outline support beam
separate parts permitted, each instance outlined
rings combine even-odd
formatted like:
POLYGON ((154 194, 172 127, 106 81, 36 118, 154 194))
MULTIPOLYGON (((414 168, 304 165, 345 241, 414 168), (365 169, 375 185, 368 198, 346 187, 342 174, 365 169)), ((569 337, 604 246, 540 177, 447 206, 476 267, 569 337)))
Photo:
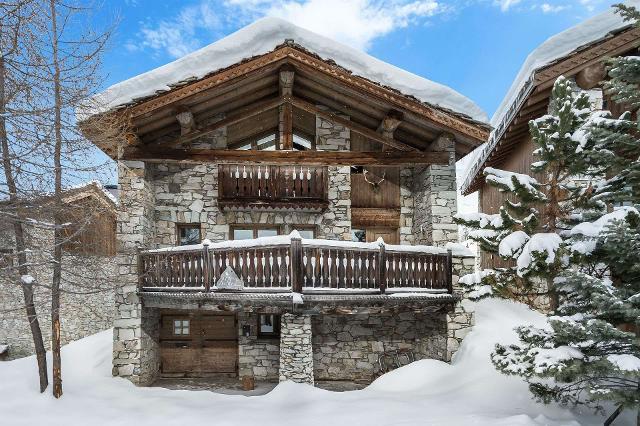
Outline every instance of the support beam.
POLYGON ((251 118, 263 112, 276 108, 284 103, 282 96, 274 99, 269 99, 255 103, 231 112, 228 116, 218 121, 206 126, 201 129, 193 131, 178 138, 169 141, 158 143, 151 143, 150 146, 157 148, 174 147, 181 144, 192 141, 215 131, 221 128, 237 123, 246 119, 251 118))
POLYGON ((314 114, 334 123, 341 125, 348 128, 352 131, 360 134, 370 139, 392 147, 402 151, 409 152, 414 151, 419 152, 419 150, 409 145, 384 136, 373 130, 341 117, 334 113, 323 110, 310 103, 295 97, 286 100, 291 103, 296 107, 314 114))
POLYGON ((189 109, 185 107, 179 109, 176 115, 176 120, 179 122, 181 130, 181 135, 185 135, 195 130, 196 129, 196 125, 193 113, 189 109))
POLYGON ((188 149, 168 149, 156 150, 129 148, 123 154, 123 159, 150 162, 202 163, 206 162, 260 164, 333 165, 392 166, 444 164, 449 164, 449 152, 426 152, 416 151, 412 152, 400 151, 368 152, 340 151, 317 151, 313 150, 301 151, 272 151, 236 150, 188 149))
POLYGON ((392 139, 395 131, 402 121, 404 117, 403 113, 399 111, 395 110, 391 110, 383 119, 380 124, 377 130, 380 133, 385 137, 392 139))
MULTIPOLYGON (((280 147, 285 150, 293 150, 293 109, 290 103, 288 102, 280 106, 279 117, 279 133, 280 147)), ((280 68, 279 77, 279 85, 280 95, 284 97, 291 97, 293 93, 293 87, 295 76, 294 68, 290 65, 286 64, 280 68)))

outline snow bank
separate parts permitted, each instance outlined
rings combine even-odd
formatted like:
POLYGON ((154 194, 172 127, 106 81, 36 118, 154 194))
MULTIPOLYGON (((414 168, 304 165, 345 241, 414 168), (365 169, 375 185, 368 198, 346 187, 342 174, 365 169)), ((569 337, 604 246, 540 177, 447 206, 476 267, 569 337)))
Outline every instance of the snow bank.
POLYGON ((379 60, 365 53, 349 47, 277 18, 268 17, 259 20, 218 41, 168 64, 112 86, 92 99, 91 103, 100 106, 77 114, 79 119, 86 119, 88 115, 108 110, 160 92, 170 90, 171 86, 184 81, 201 78, 208 74, 235 64, 247 58, 268 53, 287 39, 292 39, 298 44, 315 53, 325 60, 332 60, 355 74, 380 84, 390 86, 405 94, 414 96, 423 102, 432 104, 464 114, 478 121, 487 122, 488 118, 484 111, 472 101, 449 87, 431 81, 379 60))
MULTIPOLYGON (((600 425, 604 419, 589 412, 578 413, 553 405, 544 406, 533 401, 525 383, 517 377, 505 376, 495 371, 488 358, 496 343, 509 344, 517 340, 513 327, 522 324, 544 326, 545 317, 519 304, 501 300, 485 300, 474 305, 477 325, 464 341, 451 364, 433 360, 422 360, 384 375, 364 390, 341 393, 335 393, 292 382, 281 383, 269 394, 262 396, 223 395, 204 391, 171 390, 160 388, 139 388, 124 379, 111 377, 111 357, 112 331, 106 331, 63 347, 62 355, 65 395, 57 401, 48 392, 42 396, 37 389, 37 373, 34 357, 0 363, 0 411, 3 425, 19 426, 42 424, 80 426, 98 423, 102 426, 182 426, 186 424, 230 426, 239 424, 273 426, 304 424, 308 426, 343 425, 389 426, 393 425, 478 426, 557 426, 600 425)), ((616 420, 618 426, 635 424, 628 419, 616 420)))

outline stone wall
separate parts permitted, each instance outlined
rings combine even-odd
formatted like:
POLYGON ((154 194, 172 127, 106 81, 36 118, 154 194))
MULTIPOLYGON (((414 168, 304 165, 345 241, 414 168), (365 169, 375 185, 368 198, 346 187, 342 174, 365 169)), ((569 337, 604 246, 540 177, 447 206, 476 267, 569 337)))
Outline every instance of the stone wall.
POLYGON ((453 267, 453 273, 452 280, 454 293, 460 295, 462 300, 455 305, 453 311, 447 314, 447 351, 446 360, 450 361, 458 350, 463 339, 472 329, 475 324, 475 320, 474 313, 471 306, 465 300, 465 293, 458 283, 461 277, 474 272, 475 268, 475 257, 471 254, 467 256, 454 256, 452 261, 453 267))
POLYGON ((400 244, 406 244, 410 245, 415 244, 414 223, 415 210, 414 183, 414 169, 409 167, 400 168, 400 226, 399 228, 400 244))
POLYGON ((369 383, 380 373, 378 359, 381 354, 399 349, 410 349, 417 359, 428 358, 446 360, 447 331, 444 314, 404 312, 369 315, 365 314, 349 315, 319 315, 313 317, 314 376, 316 380, 349 380, 369 383))
MULTIPOLYGON (((113 279, 116 269, 115 258, 99 256, 79 256, 63 251, 60 304, 61 334, 61 343, 65 344, 110 328, 115 315, 113 301, 116 285, 113 279)), ((51 294, 50 290, 53 273, 52 261, 53 253, 47 249, 53 246, 53 229, 27 225, 24 227, 26 243, 30 251, 27 256, 29 274, 34 277, 34 300, 45 346, 49 350, 51 341, 51 294)), ((0 267, 0 345, 9 345, 8 360, 31 355, 35 352, 30 327, 25 312, 22 288, 14 272, 0 267)), ((0 227, 0 249, 13 251, 15 247, 13 228, 0 227)))
POLYGON ((253 376, 256 380, 271 381, 278 381, 279 375, 280 341, 278 337, 266 338, 258 338, 258 314, 252 313, 238 312, 238 374, 240 378, 247 376, 253 376), (249 326, 250 332, 249 336, 243 335, 243 326, 249 326))
POLYGON ((152 248, 155 228, 155 218, 154 214, 155 194, 150 170, 143 162, 133 161, 122 161, 118 164, 120 195, 117 223, 118 263, 118 287, 115 295, 116 317, 113 323, 114 330, 113 361, 113 375, 129 378, 133 383, 145 385, 152 382, 157 371, 157 343, 154 343, 154 328, 152 322, 155 314, 151 311, 143 310, 137 292, 138 281, 136 248, 152 248))
POLYGON ((314 384, 314 359, 312 345, 312 334, 311 315, 299 314, 285 313, 281 317, 280 356, 279 381, 291 380, 295 382, 303 383, 314 384))
POLYGON ((450 157, 448 165, 434 165, 423 167, 416 167, 413 174, 414 178, 413 186, 415 213, 413 221, 413 232, 415 236, 415 244, 442 246, 449 242, 458 242, 458 225, 454 223, 453 218, 457 211, 457 195, 455 157, 455 145, 451 137, 443 137, 437 143, 439 149, 448 151, 450 157))
MULTIPOLYGON (((92 272, 92 267, 87 264, 94 260, 65 255, 63 259, 62 291, 60 304, 61 332, 61 341, 63 345, 107 329, 111 328, 115 313, 113 302, 115 287, 101 283, 94 286, 90 279, 82 278, 82 288, 71 284, 78 281, 78 277, 88 277, 92 272), (73 273, 67 270, 67 265, 75 265, 73 273)), ((8 360, 33 355, 34 349, 31 332, 24 308, 24 300, 21 286, 7 277, 0 277, 0 345, 9 345, 8 360)), ((36 271, 30 271, 40 285, 34 285, 36 309, 46 349, 50 349, 51 337, 51 294, 48 288, 51 284, 52 268, 43 266, 36 271)), ((115 275, 115 260, 108 258, 95 258, 100 264, 101 273, 115 275)))

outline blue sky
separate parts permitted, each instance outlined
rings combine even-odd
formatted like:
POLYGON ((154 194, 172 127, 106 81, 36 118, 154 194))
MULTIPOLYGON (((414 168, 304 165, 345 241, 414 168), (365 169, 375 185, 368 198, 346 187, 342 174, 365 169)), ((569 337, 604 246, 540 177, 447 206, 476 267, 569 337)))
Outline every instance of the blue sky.
POLYGON ((547 38, 609 7, 613 1, 591 0, 296 0, 196 0, 187 1, 113 0, 103 5, 97 16, 106 21, 117 15, 119 22, 113 42, 104 62, 105 87, 157 67, 198 48, 213 42, 263 16, 279 16, 296 24, 365 51, 387 62, 453 88, 475 101, 491 116, 501 101, 527 55, 547 38))

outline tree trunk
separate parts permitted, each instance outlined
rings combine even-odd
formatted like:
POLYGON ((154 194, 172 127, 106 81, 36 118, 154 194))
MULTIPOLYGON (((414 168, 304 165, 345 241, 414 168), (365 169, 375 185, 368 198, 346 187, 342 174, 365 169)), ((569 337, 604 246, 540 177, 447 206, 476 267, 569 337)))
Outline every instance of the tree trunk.
POLYGON ((61 369, 61 357, 60 348, 61 344, 60 327, 60 294, 62 263, 62 247, 63 239, 61 214, 63 210, 62 201, 62 166, 61 161, 62 139, 62 123, 61 110, 62 106, 60 74, 60 66, 58 56, 58 48, 57 13, 55 0, 50 0, 50 7, 52 31, 52 48, 54 73, 53 77, 54 89, 54 133, 55 138, 54 159, 55 195, 54 261, 51 294, 52 355, 53 367, 52 373, 53 381, 53 394, 55 398, 59 398, 63 395, 61 369))
MULTIPOLYGON (((0 142, 4 172, 10 203, 16 206, 14 222, 13 226, 18 265, 18 273, 22 276, 28 274, 25 237, 22 222, 23 216, 18 206, 18 197, 17 186, 13 174, 11 163, 5 117, 6 106, 5 89, 5 82, 6 70, 4 58, 0 56, 0 142)), ((37 360, 40 385, 40 392, 44 392, 48 386, 48 378, 46 352, 34 302, 33 284, 24 282, 21 278, 17 278, 22 288, 26 313, 32 336, 37 360)))

